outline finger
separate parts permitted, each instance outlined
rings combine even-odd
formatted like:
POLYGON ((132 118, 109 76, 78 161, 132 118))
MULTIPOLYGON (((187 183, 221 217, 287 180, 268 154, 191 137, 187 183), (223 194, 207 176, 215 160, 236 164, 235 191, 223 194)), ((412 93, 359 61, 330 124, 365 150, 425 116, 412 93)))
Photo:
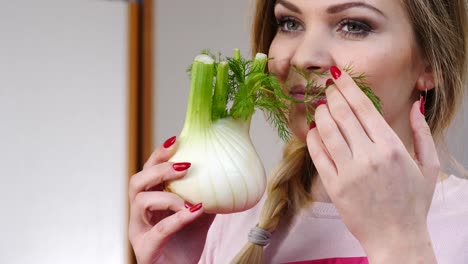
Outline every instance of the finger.
POLYGON ((173 154, 175 153, 176 147, 176 136, 173 136, 165 141, 164 143, 155 149, 146 162, 143 167, 143 169, 153 166, 160 163, 168 161, 173 154))
POLYGON ((348 103, 340 92, 335 85, 331 85, 326 91, 327 103, 330 112, 338 127, 345 139, 347 143, 350 148, 353 155, 360 150, 365 149, 365 146, 371 143, 371 141, 357 118, 350 107, 348 103))
POLYGON ((146 233, 145 238, 150 247, 155 248, 159 245, 163 244, 174 234, 179 231, 184 227, 199 218, 203 213, 203 209, 202 204, 198 204, 189 208, 183 209, 172 215, 163 219, 146 233))
POLYGON ((393 134, 388 135, 389 127, 381 115, 377 110, 370 99, 366 95, 359 87, 349 74, 333 66, 330 69, 334 78, 334 82, 339 91, 341 92, 364 129, 371 140, 375 142, 382 136, 393 136, 393 134))
POLYGON ((148 217, 148 212, 155 211, 170 211, 177 212, 181 210, 185 209, 185 204, 184 200, 177 195, 172 193, 166 192, 140 192, 136 197, 134 201, 131 206, 131 217, 132 221, 140 227, 146 227, 151 225, 150 220, 148 217))
POLYGON ((322 105, 316 108, 315 115, 315 121, 317 126, 317 130, 320 137, 326 149, 337 168, 339 170, 340 165, 345 163, 352 159, 352 154, 350 149, 348 145, 332 117, 327 106, 328 105, 322 105))
POLYGON ((317 129, 313 127, 315 125, 312 125, 313 128, 308 132, 306 140, 309 153, 314 164, 321 178, 325 185, 329 185, 332 184, 334 178, 337 174, 337 170, 335 165, 328 153, 321 139, 317 129))
POLYGON ((187 162, 174 163, 170 162, 166 162, 164 163, 158 164, 151 167, 147 168, 131 177, 129 184, 129 197, 130 201, 134 201, 133 200, 139 192, 147 191, 156 186, 166 181, 172 180, 179 179, 185 176, 191 164, 187 162))
POLYGON ((416 154, 416 159, 424 176, 429 177, 434 177, 434 181, 436 179, 439 171, 440 165, 434 141, 429 127, 427 123, 423 114, 421 114, 420 107, 420 102, 418 101, 413 104, 410 115, 410 122, 413 133, 415 156, 416 154))

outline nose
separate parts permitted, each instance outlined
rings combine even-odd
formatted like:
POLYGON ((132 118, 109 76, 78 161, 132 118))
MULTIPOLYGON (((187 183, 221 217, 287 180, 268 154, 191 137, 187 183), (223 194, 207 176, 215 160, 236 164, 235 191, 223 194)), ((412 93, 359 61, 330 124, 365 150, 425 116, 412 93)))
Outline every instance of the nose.
POLYGON ((321 34, 317 31, 312 31, 303 35, 296 48, 290 61, 291 65, 303 71, 312 72, 312 71, 321 72, 326 72, 333 64, 333 60, 329 48, 328 41, 323 36, 326 34, 321 34))

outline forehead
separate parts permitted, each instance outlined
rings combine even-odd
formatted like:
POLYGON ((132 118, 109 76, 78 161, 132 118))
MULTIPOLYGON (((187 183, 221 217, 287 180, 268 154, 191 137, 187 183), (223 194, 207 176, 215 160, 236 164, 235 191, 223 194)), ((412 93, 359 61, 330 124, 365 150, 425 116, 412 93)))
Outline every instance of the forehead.
POLYGON ((355 8, 360 8, 377 9, 383 13, 387 13, 391 14, 398 16, 405 15, 404 4, 403 5, 404 0, 328 0, 324 1, 320 0, 275 0, 276 4, 281 4, 289 7, 293 6, 303 12, 313 12, 330 10, 331 9, 335 11, 342 9, 355 8))

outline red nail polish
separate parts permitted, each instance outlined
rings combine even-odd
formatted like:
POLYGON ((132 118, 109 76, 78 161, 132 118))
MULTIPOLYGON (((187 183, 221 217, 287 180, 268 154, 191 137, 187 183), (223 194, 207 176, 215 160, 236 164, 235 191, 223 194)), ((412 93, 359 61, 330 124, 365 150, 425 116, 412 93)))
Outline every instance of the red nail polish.
POLYGON ((323 105, 327 103, 327 101, 325 100, 320 100, 317 102, 317 106, 315 107, 320 107, 318 106, 323 105))
POLYGON ((421 94, 420 96, 420 110, 421 114, 423 114, 424 116, 425 112, 425 99, 421 94))
POLYGON ((328 79, 326 82, 326 86, 332 85, 333 84, 333 80, 332 79, 328 79))
POLYGON ((202 207, 202 203, 199 203, 189 208, 190 212, 194 213, 195 212, 201 209, 202 207))
POLYGON ((163 147, 167 149, 168 148, 172 146, 176 141, 176 136, 174 136, 168 139, 164 142, 163 147))
POLYGON ((334 79, 336 80, 341 76, 341 72, 339 68, 335 66, 332 66, 330 69, 330 71, 334 79))
POLYGON ((179 163, 174 163, 173 165, 173 169, 176 171, 180 171, 178 172, 182 171, 187 170, 189 167, 190 169, 191 163, 187 162, 181 162, 179 163))
POLYGON ((186 201, 184 203, 185 208, 188 208, 193 207, 193 204, 190 203, 186 201))
POLYGON ((309 126, 309 130, 311 130, 315 128, 316 127, 316 123, 313 121, 312 121, 309 126))

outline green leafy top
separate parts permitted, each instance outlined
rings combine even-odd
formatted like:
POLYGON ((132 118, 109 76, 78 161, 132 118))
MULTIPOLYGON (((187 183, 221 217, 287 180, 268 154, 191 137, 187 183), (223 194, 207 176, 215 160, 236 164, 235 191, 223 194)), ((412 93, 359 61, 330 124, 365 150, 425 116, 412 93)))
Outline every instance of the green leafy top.
MULTIPOLYGON (((310 123, 315 120, 313 114, 315 112, 315 108, 310 104, 306 103, 311 102, 319 97, 324 96, 326 90, 330 85, 326 86, 320 85, 311 77, 315 75, 316 77, 330 76, 329 71, 323 72, 312 71, 312 72, 299 69, 294 66, 294 71, 296 72, 306 80, 305 90, 306 92, 305 97, 304 95, 305 100, 300 100, 292 99, 293 102, 298 103, 305 103, 306 108, 306 112, 307 122, 310 123), (311 90, 315 90, 313 96, 306 93, 311 90), (314 87, 316 89, 310 89, 314 87)), ((362 73, 356 73, 353 69, 351 65, 346 65, 343 70, 349 74, 353 79, 358 87, 362 90, 371 101, 380 114, 383 114, 383 111, 381 99, 377 96, 375 94, 369 86, 366 81, 367 76, 362 73)))
MULTIPOLYGON (((294 70, 306 80, 306 92, 304 100, 298 100, 291 97, 283 91, 282 86, 276 76, 264 70, 269 59, 263 54, 257 54, 256 58, 252 60, 246 59, 240 55, 239 49, 235 49, 233 57, 227 57, 223 58, 220 53, 216 55, 207 50, 202 51, 202 53, 211 57, 214 61, 214 76, 213 85, 211 117, 212 121, 222 118, 231 117, 237 119, 249 120, 257 108, 263 111, 267 114, 267 119, 277 130, 279 136, 283 141, 288 141, 291 136, 287 120, 289 104, 294 103, 305 103, 307 109, 306 114, 308 123, 313 122, 313 113, 315 110, 312 105, 308 103, 323 95, 328 86, 324 87, 319 85, 312 77, 313 75, 320 76, 329 75, 329 72, 315 72, 311 73, 294 68, 294 70), (311 87, 315 88, 314 95, 308 95, 307 93, 311 87)), ((366 83, 364 74, 357 74, 353 72, 351 67, 347 66, 344 70, 350 74, 356 83, 371 100, 380 113, 382 113, 381 101, 372 91, 366 83)), ((191 74, 192 65, 186 70, 191 74)))
MULTIPOLYGON (((220 54, 216 55, 207 50, 202 51, 202 53, 211 57, 214 61, 214 74, 216 77, 213 82, 212 117, 212 121, 222 118, 231 117, 236 119, 249 120, 257 109, 263 110, 267 114, 267 119, 277 130, 279 137, 286 142, 292 136, 288 127, 287 117, 288 107, 287 103, 290 99, 283 91, 279 82, 275 76, 265 71, 268 58, 264 55, 257 56, 255 60, 249 60, 241 56, 239 50, 236 49, 233 57, 227 57, 223 58, 220 54), (227 76, 223 76, 223 71, 227 72, 227 76)), ((187 71, 191 73, 191 65, 187 71)))

